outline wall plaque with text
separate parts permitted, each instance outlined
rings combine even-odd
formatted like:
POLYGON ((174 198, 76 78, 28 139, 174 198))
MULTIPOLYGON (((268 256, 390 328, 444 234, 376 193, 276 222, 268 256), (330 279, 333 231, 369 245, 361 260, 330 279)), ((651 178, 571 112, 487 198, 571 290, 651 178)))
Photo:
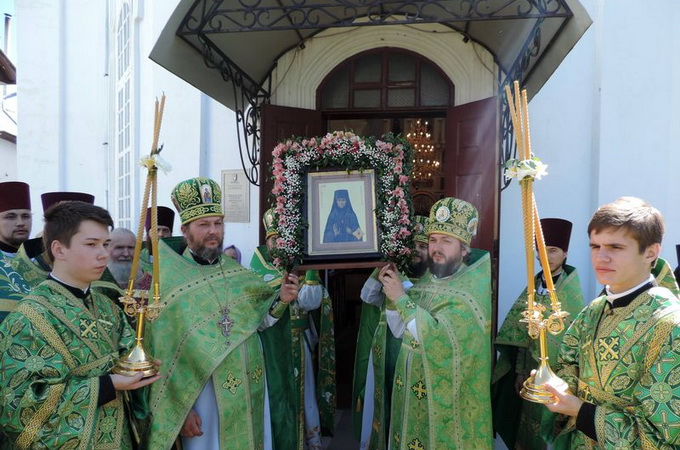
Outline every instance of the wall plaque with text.
POLYGON ((223 199, 222 204, 225 217, 225 222, 238 223, 246 223, 250 222, 249 208, 250 206, 250 184, 242 169, 236 169, 232 170, 222 170, 222 183, 223 199))

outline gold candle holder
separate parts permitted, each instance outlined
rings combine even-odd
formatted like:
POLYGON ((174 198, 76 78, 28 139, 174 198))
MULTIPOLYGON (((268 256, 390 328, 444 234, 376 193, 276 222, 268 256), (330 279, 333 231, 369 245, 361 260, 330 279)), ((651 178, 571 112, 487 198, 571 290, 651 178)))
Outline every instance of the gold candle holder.
POLYGON ((158 138, 161 125, 165 99, 163 94, 160 104, 156 99, 155 108, 154 133, 151 152, 148 158, 143 158, 142 163, 148 170, 135 248, 128 285, 125 296, 118 298, 123 305, 124 312, 131 317, 136 317, 136 343, 128 353, 120 359, 111 371, 116 374, 131 376, 141 372, 146 377, 152 376, 158 373, 158 368, 153 357, 143 348, 143 340, 145 320, 150 322, 156 320, 160 314, 160 310, 164 305, 160 302, 159 267, 160 259, 158 249, 158 239, 157 186, 157 176, 159 160, 159 154, 162 148, 158 148, 158 138), (149 290, 134 290, 135 279, 140 260, 147 209, 150 201, 151 209, 151 225, 150 229, 151 245, 150 251, 153 255, 152 287, 153 291, 153 301, 149 301, 149 290))
POLYGON ((550 369, 547 342, 547 332, 556 335, 564 331, 564 318, 569 314, 562 310, 555 291, 533 190, 533 180, 543 175, 541 162, 534 157, 531 151, 528 110, 528 102, 526 89, 520 93, 519 84, 516 80, 514 86, 515 96, 514 100, 509 85, 505 88, 520 160, 509 161, 505 176, 509 178, 517 177, 521 188, 527 270, 527 308, 523 313, 523 317, 520 321, 526 323, 529 336, 533 339, 538 339, 540 352, 539 367, 523 384, 520 396, 529 401, 545 404, 554 402, 554 397, 546 388, 546 384, 550 384, 558 390, 562 391, 567 389, 567 384, 550 369), (545 305, 535 302, 534 253, 537 249, 550 298, 550 305, 552 312, 547 318, 544 317, 545 305))
POLYGON ((112 370, 113 373, 128 376, 132 376, 142 371, 144 377, 152 376, 158 373, 158 368, 153 357, 144 349, 143 344, 144 326, 145 320, 152 321, 158 317, 162 305, 158 301, 148 302, 148 291, 144 290, 135 290, 118 299, 124 306, 124 311, 128 316, 136 318, 136 339, 135 344, 128 354, 121 358, 112 370))

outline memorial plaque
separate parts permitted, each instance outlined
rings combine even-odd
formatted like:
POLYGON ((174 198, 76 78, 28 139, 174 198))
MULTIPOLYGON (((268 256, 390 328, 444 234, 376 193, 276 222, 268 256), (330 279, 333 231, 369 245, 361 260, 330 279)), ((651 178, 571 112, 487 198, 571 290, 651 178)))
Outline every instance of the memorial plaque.
POLYGON ((250 205, 250 184, 242 169, 235 169, 233 170, 222 170, 223 209, 225 216, 225 222, 238 223, 246 223, 250 222, 250 217, 249 213, 250 205))

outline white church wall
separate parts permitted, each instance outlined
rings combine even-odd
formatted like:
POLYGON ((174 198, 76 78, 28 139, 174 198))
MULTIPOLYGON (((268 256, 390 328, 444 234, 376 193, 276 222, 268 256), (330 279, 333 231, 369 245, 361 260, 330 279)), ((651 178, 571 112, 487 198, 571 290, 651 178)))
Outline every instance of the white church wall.
MULTIPOLYGON (((105 40, 106 18, 105 9, 100 7, 100 1, 80 1, 78 13, 74 13, 70 3, 45 1, 16 2, 17 23, 17 66, 22 68, 18 73, 18 119, 17 178, 30 184, 35 214, 41 214, 40 194, 48 191, 63 190, 86 191, 95 195, 97 204, 105 205, 106 185, 97 181, 106 179, 106 121, 105 40)), ((34 234, 40 227, 34 226, 34 234)))
MULTIPOLYGON (((574 222, 568 262, 578 268, 585 298, 589 301, 603 289, 593 275, 589 254, 587 224, 596 208, 621 196, 630 195, 644 198, 664 214, 667 228, 662 253, 674 269, 677 264, 674 245, 680 243, 680 210, 677 206, 677 197, 680 192, 680 153, 676 149, 680 136, 680 92, 673 81, 678 79, 680 64, 680 38, 673 33, 671 25, 680 18, 669 0, 640 9, 639 2, 629 0, 613 3, 600 0, 582 0, 594 23, 530 104, 532 146, 536 154, 549 165, 547 177, 535 183, 537 202, 542 217, 563 217, 574 222), (645 28, 645 39, 640 38, 640 23, 655 25, 645 28)), ((526 285, 525 274, 507 269, 524 259, 521 235, 520 199, 517 182, 502 193, 501 207, 499 305, 499 324, 503 320, 516 297, 526 285)))
POLYGON ((0 139, 0 182, 11 181, 17 180, 17 153, 16 144, 8 141, 4 139, 0 139))
MULTIPOLYGON (((113 171, 112 147, 114 143, 114 112, 112 103, 115 42, 109 33, 116 24, 117 1, 80 0, 72 2, 17 2, 17 39, 19 60, 20 132, 16 178, 30 183, 35 216, 42 214, 39 195, 44 192, 58 190, 84 191, 95 195, 97 204, 115 210, 115 200, 111 191, 113 171)), ((151 150, 152 140, 154 99, 165 93, 167 97, 159 143, 165 145, 161 155, 174 167, 169 174, 158 173, 158 204, 171 207, 170 191, 178 181, 201 175, 220 180, 221 170, 240 168, 234 113, 148 59, 148 55, 175 7, 175 2, 154 2, 134 0, 130 2, 132 11, 133 55, 133 138, 135 149, 133 160, 134 185, 132 229, 136 232, 146 172, 136 161, 151 150)), ((251 221, 247 224, 227 224, 225 240, 237 246, 249 256, 257 244, 258 216, 258 189, 251 186, 251 221)), ((176 218, 174 233, 180 234, 180 220, 176 218)))
POLYGON ((600 143, 601 157, 599 166, 597 191, 599 203, 605 203, 624 195, 640 196, 659 209, 665 217, 667 228, 661 255, 675 268, 678 263, 674 246, 680 243, 680 210, 677 199, 680 192, 680 152, 678 146, 680 135, 680 88, 676 85, 680 75, 680 37, 672 31, 680 16, 676 3, 669 0, 645 4, 644 8, 639 8, 639 2, 627 0, 615 3, 603 3, 605 16, 600 58, 602 63, 601 86, 602 105, 600 143), (643 35, 639 32, 641 23, 646 24, 643 35))

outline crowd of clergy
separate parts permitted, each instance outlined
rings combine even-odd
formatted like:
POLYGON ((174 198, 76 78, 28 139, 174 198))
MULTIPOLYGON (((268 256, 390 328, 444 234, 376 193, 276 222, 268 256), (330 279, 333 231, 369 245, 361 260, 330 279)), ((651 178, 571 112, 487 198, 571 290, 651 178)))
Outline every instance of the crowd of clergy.
MULTIPOLYGON (((175 210, 159 205, 155 230, 148 210, 144 237, 114 225, 111 215, 86 192, 51 192, 42 194, 41 230, 36 230, 27 183, 0 182, 0 449, 215 449, 312 450, 328 448, 328 436, 336 435, 336 363, 333 303, 318 271, 284 272, 274 262, 280 240, 276 211, 263 213, 264 239, 245 268, 238 247, 224 245, 225 224, 220 185, 209 178, 198 177, 178 182, 169 196, 175 210), (127 315, 123 298, 157 288, 161 299, 156 320, 138 322, 139 315, 127 315), (129 372, 120 369, 122 360, 141 344, 152 357, 153 370, 129 372), (178 217, 182 236, 172 235, 178 217)), ((562 218, 541 219, 550 274, 536 273, 534 287, 520 293, 497 332, 492 331, 492 261, 488 252, 470 247, 481 219, 472 203, 450 197, 437 200, 427 216, 412 216, 412 256, 407 270, 399 270, 393 262, 383 261, 364 282, 351 397, 352 431, 358 448, 405 450, 491 449, 498 435, 509 449, 680 448, 680 290, 670 263, 659 257, 665 226, 661 212, 641 199, 625 196, 598 208, 585 228, 562 218), (573 231, 588 232, 592 270, 603 289, 595 299, 583 298, 577 269, 566 262, 573 231), (564 332, 546 334, 545 347, 527 333, 527 304, 549 312, 556 296, 566 314, 564 332), (543 354, 558 377, 541 386, 547 401, 531 402, 522 393, 532 384, 543 354)), ((363 235, 358 224, 336 219, 328 234, 363 235)))

